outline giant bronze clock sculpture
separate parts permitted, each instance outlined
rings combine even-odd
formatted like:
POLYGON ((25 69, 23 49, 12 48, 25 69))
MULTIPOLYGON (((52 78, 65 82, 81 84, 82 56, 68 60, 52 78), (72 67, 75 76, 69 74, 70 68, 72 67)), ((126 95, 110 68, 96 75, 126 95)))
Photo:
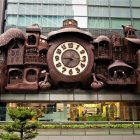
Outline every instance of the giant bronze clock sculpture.
POLYGON ((139 47, 140 43, 140 39, 136 36, 135 32, 135 28, 130 25, 122 26, 124 30, 124 37, 122 37, 117 33, 113 32, 108 35, 103 35, 95 36, 88 32, 81 29, 77 27, 77 22, 73 19, 66 19, 63 23, 63 27, 55 31, 52 31, 47 34, 47 36, 41 35, 41 31, 38 25, 35 24, 26 28, 26 35, 21 30, 17 29, 9 29, 4 33, 0 37, 0 86, 1 91, 30 91, 46 90, 57 87, 59 88, 80 89, 84 87, 86 89, 100 89, 103 87, 115 87, 124 88, 124 86, 132 86, 130 89, 135 87, 136 92, 140 93, 140 49, 139 47))

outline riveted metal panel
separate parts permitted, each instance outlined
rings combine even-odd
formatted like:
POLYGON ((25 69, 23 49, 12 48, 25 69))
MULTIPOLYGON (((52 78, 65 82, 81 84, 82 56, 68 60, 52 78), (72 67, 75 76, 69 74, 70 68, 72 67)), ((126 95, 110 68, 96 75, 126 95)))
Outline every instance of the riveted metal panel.
POLYGON ((20 92, 14 93, 8 93, 4 92, 0 94, 0 101, 5 101, 9 102, 16 101, 26 102, 31 101, 36 102, 41 101, 39 102, 48 101, 55 101, 55 102, 59 101, 63 101, 67 102, 71 101, 75 102, 80 101, 90 102, 95 101, 140 101, 140 94, 133 93, 130 91, 108 90, 92 91, 94 90, 82 90, 74 89, 76 90, 66 89, 60 89, 58 90, 52 90, 37 92, 28 92, 18 93, 20 92))
POLYGON ((48 91, 50 96, 49 97, 50 101, 73 101, 73 89, 55 89, 57 90, 52 90, 48 91))
POLYGON ((8 101, 6 102, 11 101, 25 101, 25 94, 1 94, 1 101, 8 101))
POLYGON ((49 101, 49 95, 50 97, 49 93, 44 94, 38 93, 40 94, 26 94, 26 96, 25 100, 28 101, 49 101))
POLYGON ((97 94, 96 93, 94 94, 88 94, 80 93, 82 94, 78 93, 75 93, 74 96, 74 101, 97 101, 97 94))
POLYGON ((87 90, 75 89, 74 92, 74 101, 97 101, 97 92, 92 90, 87 90))
POLYGON ((98 101, 121 101, 121 95, 117 93, 111 93, 113 94, 107 93, 103 94, 105 93, 101 93, 99 94, 98 95, 98 101))
POLYGON ((121 98, 121 94, 122 90, 117 89, 119 90, 116 89, 112 90, 114 89, 110 90, 107 90, 103 89, 99 91, 98 92, 98 101, 121 101, 122 99, 121 98))
POLYGON ((136 101, 140 100, 140 94, 135 94, 127 93, 123 93, 122 96, 122 101, 136 101))
POLYGON ((62 93, 63 94, 59 93, 60 94, 55 93, 57 94, 53 93, 51 94, 50 95, 50 101, 73 101, 73 94, 69 94, 65 93, 66 94, 62 93))

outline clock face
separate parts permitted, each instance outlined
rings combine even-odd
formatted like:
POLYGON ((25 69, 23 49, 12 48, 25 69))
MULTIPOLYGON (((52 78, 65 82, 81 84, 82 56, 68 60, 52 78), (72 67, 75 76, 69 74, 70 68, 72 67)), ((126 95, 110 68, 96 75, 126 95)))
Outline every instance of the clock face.
POLYGON ((61 73, 67 76, 75 76, 82 73, 86 68, 88 64, 88 56, 87 52, 83 46, 75 42, 65 42, 61 44, 55 49, 53 56, 53 62, 56 69, 61 73))

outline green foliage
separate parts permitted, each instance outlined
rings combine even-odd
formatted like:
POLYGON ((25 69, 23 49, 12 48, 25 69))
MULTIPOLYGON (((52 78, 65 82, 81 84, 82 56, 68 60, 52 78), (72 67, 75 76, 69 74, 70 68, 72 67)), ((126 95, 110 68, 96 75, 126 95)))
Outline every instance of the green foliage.
POLYGON ((31 109, 25 108, 26 107, 21 107, 19 108, 12 108, 8 109, 8 113, 12 120, 14 121, 18 120, 23 121, 29 120, 34 116, 36 115, 36 112, 31 109))
MULTIPOLYGON (((117 124, 118 123, 113 122, 115 123, 109 124, 97 124, 99 123, 95 124, 90 123, 84 124, 43 124, 38 122, 32 123, 30 121, 30 124, 29 122, 27 126, 26 124, 26 128, 33 127, 31 128, 35 128, 37 127, 39 129, 60 129, 58 128, 62 129, 60 128, 64 129, 71 128, 69 129, 80 128, 78 129, 85 128, 134 128, 132 127, 136 128, 140 128, 140 124, 136 124, 128 123, 121 124, 121 122, 117 124), (30 126, 31 125, 33 126, 30 126)), ((9 125, 4 126, 2 125, 0 125, 1 130, 2 129, 4 128, 9 130, 6 131, 11 132, 11 127, 12 123, 10 123, 10 127, 9 125)), ((13 126, 15 128, 17 128, 17 126, 15 126, 15 123, 12 127, 13 130, 13 126)), ((15 131, 16 133, 16 130, 15 131)))
POLYGON ((22 107, 18 108, 13 108, 8 109, 8 113, 11 118, 13 122, 11 123, 10 123, 4 127, 4 130, 8 133, 4 133, 0 135, 1 139, 4 140, 31 140, 31 139, 36 137, 38 135, 37 130, 37 129, 39 126, 40 125, 36 122, 32 122, 31 120, 34 115, 36 115, 36 112, 31 109, 25 108, 26 107, 22 107))
POLYGON ((134 128, 132 127, 136 128, 140 128, 140 124, 120 124, 122 123, 118 124, 113 123, 115 124, 111 123, 113 124, 93 124, 87 123, 89 124, 52 124, 42 125, 38 128, 45 129, 58 129, 56 128, 60 129, 58 128, 62 129, 60 128, 65 129, 69 128, 71 129, 75 129, 78 128, 76 129, 88 128, 86 129, 91 128, 134 128))
POLYGON ((6 134, 1 134, 0 137, 2 140, 22 140, 15 134, 8 133, 6 134))
POLYGON ((133 128, 134 127, 133 124, 110 124, 110 128, 133 128))

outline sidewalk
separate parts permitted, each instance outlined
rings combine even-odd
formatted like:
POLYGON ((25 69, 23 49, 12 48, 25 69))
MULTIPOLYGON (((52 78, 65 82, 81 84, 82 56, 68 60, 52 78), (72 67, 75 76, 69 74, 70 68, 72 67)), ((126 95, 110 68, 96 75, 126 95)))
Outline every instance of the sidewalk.
POLYGON ((115 136, 109 135, 111 136, 39 136, 33 140, 140 140, 140 136, 138 135, 125 135, 115 136))

